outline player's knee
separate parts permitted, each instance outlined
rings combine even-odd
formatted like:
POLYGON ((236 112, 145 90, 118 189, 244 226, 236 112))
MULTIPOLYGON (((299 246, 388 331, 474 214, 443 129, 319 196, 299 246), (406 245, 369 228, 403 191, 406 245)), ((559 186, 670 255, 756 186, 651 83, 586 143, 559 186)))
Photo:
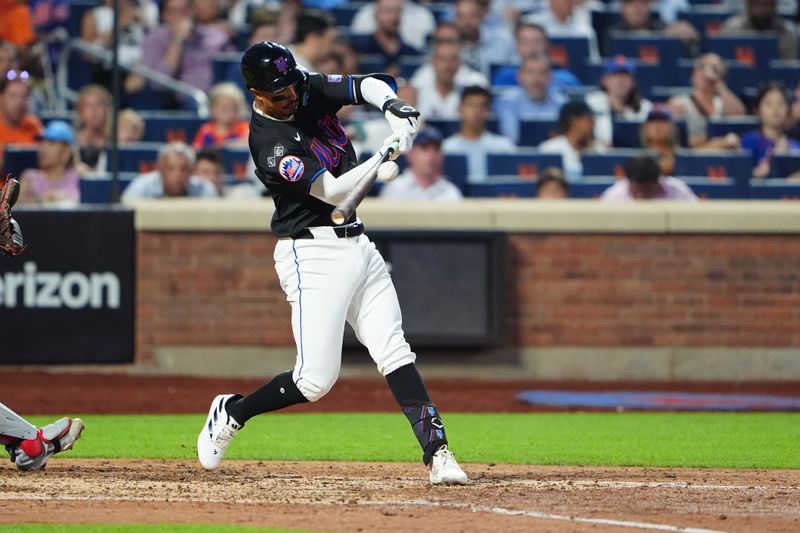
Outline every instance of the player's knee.
POLYGON ((296 384, 303 396, 311 402, 316 402, 327 394, 332 388, 336 381, 336 376, 320 378, 310 377, 303 376, 296 384))
POLYGON ((383 376, 385 376, 402 367, 416 362, 416 356, 406 344, 406 349, 399 349, 390 353, 380 361, 378 363, 378 369, 383 376))

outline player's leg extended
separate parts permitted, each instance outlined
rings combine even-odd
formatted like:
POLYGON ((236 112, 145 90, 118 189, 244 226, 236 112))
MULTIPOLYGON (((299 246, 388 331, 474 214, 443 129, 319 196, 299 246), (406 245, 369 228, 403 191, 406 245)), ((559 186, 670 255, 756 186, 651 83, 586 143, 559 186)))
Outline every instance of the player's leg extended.
POLYGON ((0 403, 0 438, 5 437, 9 439, 20 439, 22 440, 35 438, 37 434, 37 428, 6 406, 0 403))
POLYGON ((84 427, 83 422, 79 419, 63 418, 39 429, 4 405, 0 403, 0 445, 4 446, 19 469, 24 470, 40 470, 45 467, 50 457, 56 453, 71 449, 75 442, 79 438, 84 427))
POLYGON ((431 400, 415 364, 415 355, 406 341, 403 333, 401 312, 396 292, 383 259, 372 243, 367 243, 369 257, 368 274, 364 282, 355 295, 348 314, 348 321, 354 329, 358 338, 368 349, 380 372, 384 375, 395 398, 409 421, 423 451, 423 462, 431 468, 431 481, 435 483, 466 483, 467 477, 458 466, 452 454, 447 448, 447 438, 442 420, 436 407, 431 400))

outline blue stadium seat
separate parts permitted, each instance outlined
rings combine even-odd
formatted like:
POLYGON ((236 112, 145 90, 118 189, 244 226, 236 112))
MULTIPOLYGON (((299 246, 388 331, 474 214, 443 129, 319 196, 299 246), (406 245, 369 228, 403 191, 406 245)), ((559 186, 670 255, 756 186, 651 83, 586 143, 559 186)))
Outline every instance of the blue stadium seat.
POLYGON ((143 142, 160 142, 181 141, 191 144, 198 130, 208 119, 199 118, 196 114, 162 112, 150 114, 146 113, 142 113, 145 124, 145 128, 143 142))
POLYGON ((735 133, 740 136, 745 133, 759 128, 759 119, 751 116, 745 116, 741 117, 732 117, 717 119, 708 122, 708 137, 716 137, 723 136, 729 133, 735 133))
POLYGON ((590 153, 582 155, 581 159, 583 166, 583 177, 597 176, 621 178, 624 177, 624 165, 627 160, 633 157, 641 155, 641 150, 614 150, 604 153, 590 153))
POLYGON ((800 200, 800 183, 788 183, 783 179, 767 179, 763 180, 750 180, 750 198, 755 199, 773 199, 796 200, 800 200))
POLYGON ((556 121, 521 121, 520 124, 519 146, 533 147, 537 146, 542 142, 554 136, 558 135, 558 125, 556 121))
POLYGON ((246 172, 251 158, 249 148, 245 147, 229 147, 221 150, 224 160, 225 172, 239 180, 252 178, 255 179, 255 176, 247 176, 246 172))
POLYGON ((777 38, 773 36, 751 35, 737 35, 735 36, 712 36, 705 39, 702 46, 704 52, 711 52, 719 54, 722 58, 734 61, 749 66, 758 70, 764 75, 768 75, 769 61, 778 57, 778 47, 777 38))
POLYGON ((752 171, 752 162, 750 154, 745 152, 729 153, 696 153, 687 151, 678 153, 676 157, 676 176, 683 178, 692 177, 700 177, 722 182, 725 178, 732 178, 735 182, 739 197, 745 198, 748 194, 748 184, 752 171))
POLYGON ((81 27, 84 14, 95 7, 99 6, 103 4, 103 0, 71 0, 68 5, 69 15, 66 27, 70 37, 79 37, 81 34, 81 27))
MULTIPOLYGON (((613 139, 612 141, 614 148, 641 148, 641 143, 640 132, 641 122, 628 120, 615 120, 613 123, 613 139)), ((686 127, 686 123, 683 119, 674 121, 678 129, 680 146, 686 146, 688 136, 686 127)))
POLYGON ((536 196, 537 190, 537 184, 533 181, 512 180, 492 180, 488 182, 469 185, 469 197, 508 197, 531 198, 536 196))
POLYGON ((460 125, 460 119, 431 119, 424 121, 426 125, 434 127, 439 130, 444 138, 446 138, 458 132, 460 125))
POLYGON ((610 178, 585 178, 577 183, 570 183, 570 197, 575 198, 597 198, 616 181, 610 178))
POLYGON ((770 177, 777 178, 785 178, 799 171, 800 171, 800 154, 783 154, 773 155, 771 159, 771 164, 770 177))
POLYGON ((32 168, 37 168, 38 164, 38 152, 36 146, 19 146, 9 145, 5 147, 2 172, 2 175, 11 174, 18 177, 27 169, 32 168))
POLYGON ((769 62, 769 68, 768 75, 769 79, 782 81, 789 89, 794 89, 800 82, 800 61, 796 60, 774 60, 769 62))
POLYGON ((343 26, 349 28, 357 12, 362 6, 363 4, 349 2, 346 4, 333 9, 333 14, 335 18, 337 26, 343 26))
POLYGON ((533 179, 537 177, 542 170, 548 167, 562 167, 562 159, 560 154, 544 154, 536 152, 529 153, 507 154, 489 154, 487 157, 487 172, 489 176, 514 176, 533 179))
POLYGON ((688 22, 694 26, 700 33, 702 37, 719 35, 724 20, 735 14, 723 6, 693 6, 690 11, 678 11, 678 18, 688 22))
MULTIPOLYGON (((82 204, 103 204, 112 203, 113 183, 109 176, 89 179, 83 178, 80 181, 80 196, 82 204)), ((122 193, 136 175, 129 173, 121 173, 119 183, 119 192, 122 193)))
POLYGON ((550 42, 549 55, 552 62, 570 71, 577 76, 580 80, 585 80, 585 64, 588 57, 589 59, 589 40, 584 37, 551 37, 550 42))
MULTIPOLYGON (((646 63, 638 59, 634 59, 636 70, 635 76, 638 86, 644 97, 651 100, 654 98, 652 90, 654 86, 664 85, 664 80, 667 79, 664 74, 664 69, 661 64, 646 63)), ((585 69, 585 78, 582 80, 585 85, 599 85, 604 69, 603 63, 599 63, 587 62, 585 69)))
POLYGON ((443 169, 444 175, 448 177, 449 180, 461 190, 462 194, 467 195, 468 193, 467 168, 467 159, 465 155, 450 154, 444 156, 443 169))
MULTIPOLYGON (((138 143, 130 146, 119 147, 119 168, 120 172, 143 173, 156 169, 158 151, 163 145, 163 143, 138 143)), ((111 154, 108 154, 109 159, 111 154)))
POLYGON ((697 196, 703 199, 748 199, 747 190, 743 190, 739 187, 734 179, 727 178, 720 180, 713 180, 705 178, 685 178, 683 180, 692 190, 697 196))
MULTIPOLYGON (((683 56, 683 43, 678 39, 664 36, 657 33, 650 34, 613 32, 609 37, 609 56, 620 55, 638 59, 645 63, 662 64, 664 80, 675 80, 676 69, 675 71, 676 59, 683 56)), ((669 86, 675 83, 668 83, 669 86)))
POLYGON ((238 84, 244 91, 244 86, 240 71, 241 53, 237 52, 225 53, 214 56, 212 60, 212 73, 214 84, 222 82, 233 82, 238 84))

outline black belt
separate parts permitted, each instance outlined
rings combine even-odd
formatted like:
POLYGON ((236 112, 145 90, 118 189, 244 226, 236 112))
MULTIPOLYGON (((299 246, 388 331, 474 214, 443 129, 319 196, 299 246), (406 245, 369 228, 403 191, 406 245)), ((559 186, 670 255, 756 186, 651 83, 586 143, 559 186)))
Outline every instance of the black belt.
MULTIPOLYGON (((343 226, 332 226, 332 228, 337 237, 342 238, 354 237, 362 235, 366 229, 362 222, 357 222, 343 226)), ((297 239, 313 239, 314 237, 311 231, 307 227, 297 235, 292 237, 281 237, 280 240, 297 239)))

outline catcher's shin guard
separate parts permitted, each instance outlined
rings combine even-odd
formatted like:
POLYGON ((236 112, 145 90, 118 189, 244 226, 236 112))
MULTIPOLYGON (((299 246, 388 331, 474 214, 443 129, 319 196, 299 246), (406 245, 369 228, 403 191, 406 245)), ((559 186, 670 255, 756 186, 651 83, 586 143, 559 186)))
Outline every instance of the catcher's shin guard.
POLYGON ((19 415, 1 403, 0 404, 0 439, 4 436, 15 439, 32 439, 36 437, 37 433, 37 428, 19 415))
POLYGON ((38 434, 35 438, 22 441, 17 447, 7 447, 12 459, 20 470, 40 470, 45 467, 50 457, 57 453, 71 449, 83 431, 84 425, 81 419, 62 418, 38 430, 38 434))

